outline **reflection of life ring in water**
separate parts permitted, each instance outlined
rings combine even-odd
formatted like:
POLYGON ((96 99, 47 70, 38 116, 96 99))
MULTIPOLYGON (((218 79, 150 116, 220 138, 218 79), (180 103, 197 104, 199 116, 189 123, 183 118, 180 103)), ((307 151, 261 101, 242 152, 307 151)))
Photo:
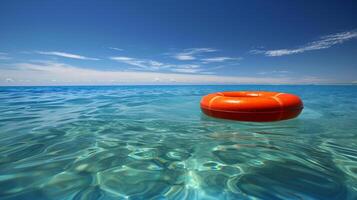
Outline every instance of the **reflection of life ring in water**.
POLYGON ((299 97, 295 95, 285 93, 254 91, 239 91, 235 92, 220 92, 206 95, 201 100, 200 106, 203 112, 208 115, 214 117, 234 120, 243 121, 263 122, 285 120, 297 117, 301 112, 303 108, 303 104, 299 97))

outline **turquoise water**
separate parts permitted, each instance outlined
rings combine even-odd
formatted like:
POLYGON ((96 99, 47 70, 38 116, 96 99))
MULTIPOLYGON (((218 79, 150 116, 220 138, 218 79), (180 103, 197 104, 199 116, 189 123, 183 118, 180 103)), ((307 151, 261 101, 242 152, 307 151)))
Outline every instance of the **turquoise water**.
POLYGON ((357 199, 357 86, 261 86, 129 86, 105 87, 0 87, 0 199, 275 199, 357 199), (299 95, 304 102, 305 107, 302 113, 297 119, 271 123, 260 123, 238 122, 210 118, 201 113, 199 107, 200 98, 205 94, 225 90, 269 90, 293 93, 299 95))

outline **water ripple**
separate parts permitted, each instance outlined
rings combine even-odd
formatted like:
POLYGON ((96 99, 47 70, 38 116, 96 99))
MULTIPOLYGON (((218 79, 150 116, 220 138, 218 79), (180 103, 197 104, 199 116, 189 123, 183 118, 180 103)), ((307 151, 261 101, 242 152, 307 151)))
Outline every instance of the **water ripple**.
POLYGON ((0 88, 0 199, 7 199, 357 199, 357 105, 357 87, 341 86, 185 86, 123 86, 119 87, 20 87, 0 88), (211 92, 227 90, 276 90, 298 94, 304 99, 305 109, 301 116, 293 120, 271 123, 237 122, 210 118, 201 113, 198 105, 201 96, 211 92))

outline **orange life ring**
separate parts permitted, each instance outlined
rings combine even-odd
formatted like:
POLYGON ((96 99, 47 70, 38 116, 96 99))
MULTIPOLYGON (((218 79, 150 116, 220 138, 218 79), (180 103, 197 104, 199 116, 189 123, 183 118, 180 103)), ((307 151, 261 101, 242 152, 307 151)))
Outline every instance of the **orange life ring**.
POLYGON ((256 91, 239 91, 235 92, 220 92, 206 95, 201 100, 200 105, 203 112, 208 115, 214 117, 234 120, 243 121, 263 122, 285 120, 297 117, 301 112, 303 108, 303 104, 300 98, 295 95, 285 93, 256 91))

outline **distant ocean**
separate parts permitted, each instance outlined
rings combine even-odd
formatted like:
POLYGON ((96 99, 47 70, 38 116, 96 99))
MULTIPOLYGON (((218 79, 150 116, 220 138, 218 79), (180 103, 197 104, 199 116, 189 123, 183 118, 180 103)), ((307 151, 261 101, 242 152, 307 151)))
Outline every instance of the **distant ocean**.
POLYGON ((77 87, 0 87, 0 199, 166 199, 337 199, 357 199, 357 86, 332 86, 237 85, 233 86, 135 86, 77 87), (304 110, 298 118, 292 120, 270 123, 259 123, 239 122, 210 118, 201 113, 199 103, 202 96, 212 92, 233 90, 261 90, 286 92, 299 95, 304 103, 304 110))

